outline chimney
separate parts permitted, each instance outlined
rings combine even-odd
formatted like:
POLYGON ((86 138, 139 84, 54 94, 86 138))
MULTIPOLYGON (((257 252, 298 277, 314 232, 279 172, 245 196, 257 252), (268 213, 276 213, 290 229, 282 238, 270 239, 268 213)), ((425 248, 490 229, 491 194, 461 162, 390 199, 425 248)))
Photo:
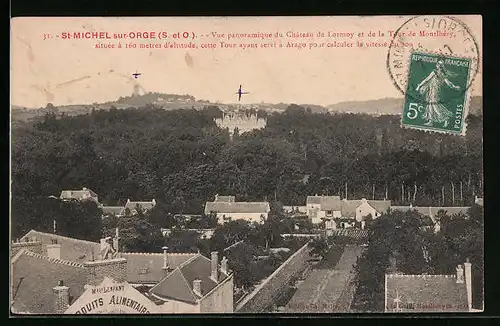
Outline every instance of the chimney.
POLYGON ((194 279, 193 282, 193 292, 197 295, 201 297, 202 297, 202 293, 201 284, 202 281, 199 279, 194 279))
POLYGON ((215 197, 215 201, 219 200, 218 199, 218 196, 220 195, 216 194, 215 197))
POLYGON ((162 269, 166 272, 167 272, 169 268, 168 259, 168 248, 169 247, 165 246, 163 248, 162 246, 164 256, 163 265, 162 269))
POLYGON ((54 302, 54 309, 56 314, 62 314, 68 309, 69 305, 69 288, 66 286, 64 286, 64 281, 60 280, 57 286, 53 288, 55 301, 54 302))
POLYGON ((228 261, 226 257, 224 256, 221 261, 221 271, 227 275, 228 273, 228 268, 227 261, 228 261))
POLYGON ((211 251, 211 279, 216 282, 218 282, 218 253, 217 251, 213 251, 212 253, 211 251))
POLYGON ((469 258, 467 258, 465 263, 464 264, 464 276, 466 285, 468 306, 469 310, 471 310, 472 306, 472 282, 471 263, 469 262, 469 258))
POLYGON ((119 251, 119 231, 118 226, 115 230, 115 238, 113 240, 113 246, 116 251, 117 254, 119 251))
POLYGON ((152 203, 154 207, 156 204, 156 200, 154 199, 152 199, 152 203))
POLYGON ((102 255, 104 252, 107 246, 107 238, 101 238, 100 241, 100 249, 98 257, 99 260, 106 259, 102 255))
POLYGON ((87 285, 99 285, 103 281, 104 277, 108 277, 115 281, 119 283, 126 281, 127 261, 125 258, 116 258, 112 259, 92 261, 88 261, 83 263, 85 268, 87 272, 87 285))
POLYGON ((367 202, 366 198, 363 198, 361 199, 362 203, 366 203, 367 202))
POLYGON ((464 268, 463 270, 462 265, 458 265, 456 269, 456 283, 458 283, 463 284, 464 282, 464 268))
POLYGON ((82 190, 87 191, 85 190, 89 190, 85 187, 84 186, 82 190))
POLYGON ((56 240, 52 239, 52 244, 48 244, 46 245, 47 251, 47 255, 49 258, 60 259, 61 259, 61 244, 58 244, 56 240))

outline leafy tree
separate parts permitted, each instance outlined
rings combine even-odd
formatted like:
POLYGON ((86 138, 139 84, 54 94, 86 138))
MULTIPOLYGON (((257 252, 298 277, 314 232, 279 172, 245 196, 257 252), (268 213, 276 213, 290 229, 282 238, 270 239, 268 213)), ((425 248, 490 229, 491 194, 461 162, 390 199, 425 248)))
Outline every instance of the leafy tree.
POLYGON ((248 221, 242 220, 236 220, 223 224, 220 228, 215 229, 214 233, 212 237, 212 249, 219 251, 224 249, 238 242, 246 239, 249 235, 252 229, 248 221))
POLYGON ((173 252, 197 252, 199 248, 200 243, 199 242, 199 237, 198 233, 194 231, 180 230, 174 230, 165 240, 165 245, 173 252))
POLYGON ((256 248, 252 245, 247 243, 243 243, 227 253, 228 264, 230 269, 234 272, 234 280, 236 287, 244 289, 248 289, 255 284, 257 280, 255 276, 256 274, 254 270, 251 267, 254 261, 254 256, 256 256, 258 252, 256 248))
POLYGON ((327 254, 329 247, 326 239, 322 237, 320 238, 316 238, 312 240, 309 244, 310 250, 310 255, 317 257, 323 257, 327 254))
MULTIPOLYGON (((120 234, 120 250, 127 252, 162 252, 162 248, 164 244, 164 238, 159 228, 149 222, 146 216, 142 215, 135 215, 133 216, 124 216, 118 219, 117 224, 120 234)), ((113 233, 113 230, 106 230, 107 233, 113 233)))

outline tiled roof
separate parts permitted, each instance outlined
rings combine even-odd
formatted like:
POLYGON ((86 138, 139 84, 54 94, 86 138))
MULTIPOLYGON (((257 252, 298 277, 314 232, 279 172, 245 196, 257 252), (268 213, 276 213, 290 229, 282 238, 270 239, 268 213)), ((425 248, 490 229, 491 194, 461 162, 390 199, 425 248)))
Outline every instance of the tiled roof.
POLYGON ((178 267, 159 283, 150 290, 151 293, 160 298, 171 299, 182 301, 195 304, 200 297, 193 292, 193 281, 197 279, 201 280, 201 285, 202 297, 206 295, 212 290, 221 282, 225 280, 229 275, 221 272, 219 267, 219 277, 218 282, 215 282, 210 278, 211 274, 211 260, 199 254, 188 260, 178 267))
POLYGON ((92 260, 92 253, 94 253, 94 257, 97 258, 100 251, 100 244, 98 243, 82 240, 37 231, 31 230, 20 240, 23 241, 27 239, 40 241, 42 244, 42 252, 46 254, 46 245, 52 244, 52 239, 57 240, 57 243, 61 245, 61 259, 78 262, 82 262, 92 260))
POLYGON ((382 214, 387 212, 387 211, 391 206, 391 201, 387 200, 367 200, 368 204, 374 208, 378 213, 382 214))
POLYGON ((210 212, 227 213, 267 213, 271 210, 268 202, 215 202, 207 202, 205 206, 205 214, 209 214, 210 212))
MULTIPOLYGON (((341 215, 344 217, 355 217, 356 213, 356 209, 363 203, 363 200, 341 200, 341 215)), ((386 212, 391 206, 391 201, 379 200, 366 200, 367 203, 372 207, 379 213, 382 214, 386 212)))
MULTIPOLYGON (((120 253, 121 257, 127 259, 127 281, 130 283, 159 283, 166 275, 162 268, 164 261, 164 253, 120 253)), ((170 268, 175 268, 198 254, 184 253, 168 253, 168 264, 170 268)))
POLYGON ((98 197, 98 195, 93 191, 89 189, 84 189, 80 190, 63 190, 61 193, 60 198, 63 199, 76 199, 80 200, 92 197, 98 197))
POLYGON ((330 210, 336 211, 340 211, 341 209, 341 203, 340 196, 323 196, 321 202, 321 209, 325 211, 330 210))
POLYGON ((341 215, 344 217, 355 217, 356 213, 356 209, 361 205, 362 201, 360 200, 342 200, 341 205, 341 215))
POLYGON ((128 201, 125 206, 125 208, 129 208, 127 209, 132 210, 136 209, 137 205, 138 205, 144 210, 148 210, 152 209, 155 205, 155 202, 153 201, 128 201))
POLYGON ((318 205, 322 203, 321 202, 323 196, 308 196, 306 200, 306 204, 314 204, 318 205))
POLYGON ((125 208, 122 206, 103 206, 101 208, 104 216, 105 215, 120 215, 124 213, 125 208))
POLYGON ((403 312, 422 311, 430 312, 453 311, 467 311, 468 309, 466 284, 456 283, 456 275, 406 275, 390 274, 386 276, 386 312, 392 312, 395 305, 395 299, 400 298, 399 308, 403 308, 403 312), (414 309, 408 309, 408 303, 413 303, 414 309))
POLYGON ((13 301, 12 307, 13 311, 24 312, 38 314, 46 314, 55 313, 53 287, 57 286, 59 279, 63 281, 65 286, 70 287, 70 304, 74 302, 83 292, 87 279, 87 275, 83 265, 74 262, 49 258, 45 256, 22 250, 14 258, 11 263, 12 273, 12 277, 11 290, 13 301))
POLYGON ((341 201, 340 196, 308 196, 306 200, 306 204, 308 205, 312 204, 317 205, 321 205, 320 209, 325 211, 328 210, 340 211, 341 209, 341 201))
POLYGON ((457 214, 467 214, 470 207, 420 207, 400 206, 392 206, 391 209, 393 210, 397 210, 405 212, 413 210, 425 216, 430 216, 433 220, 440 210, 445 211, 447 215, 451 216, 457 214))

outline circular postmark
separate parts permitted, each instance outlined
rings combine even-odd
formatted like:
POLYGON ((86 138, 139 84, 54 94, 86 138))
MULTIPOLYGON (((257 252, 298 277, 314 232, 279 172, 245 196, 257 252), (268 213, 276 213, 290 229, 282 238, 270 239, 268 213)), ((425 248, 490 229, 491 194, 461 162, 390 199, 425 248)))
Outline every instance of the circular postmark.
MULTIPOLYGON (((410 18, 393 33, 387 56, 387 69, 392 80, 397 89, 403 94, 407 96, 415 96, 416 92, 410 95, 407 91, 411 56, 416 53, 433 55, 439 68, 443 65, 443 60, 466 60, 470 63, 468 73, 465 83, 456 96, 463 95, 471 86, 479 70, 479 47, 476 40, 466 25, 456 18, 447 16, 429 16, 418 16, 410 18), (403 46, 410 44, 412 46, 403 46)), ((442 75, 442 70, 438 69, 437 75, 442 75)), ((422 61, 418 64, 423 65, 422 61)))

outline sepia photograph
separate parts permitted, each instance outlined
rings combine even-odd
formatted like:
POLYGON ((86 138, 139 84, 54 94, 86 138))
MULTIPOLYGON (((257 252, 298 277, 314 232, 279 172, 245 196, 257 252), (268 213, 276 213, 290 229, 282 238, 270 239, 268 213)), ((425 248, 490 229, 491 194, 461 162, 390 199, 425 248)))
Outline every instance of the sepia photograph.
POLYGON ((463 313, 484 312, 484 212, 482 68, 482 17, 478 15, 371 16, 205 17, 26 17, 11 18, 10 45, 10 316, 133 314, 272 314, 278 317, 293 314, 397 314, 463 313))

